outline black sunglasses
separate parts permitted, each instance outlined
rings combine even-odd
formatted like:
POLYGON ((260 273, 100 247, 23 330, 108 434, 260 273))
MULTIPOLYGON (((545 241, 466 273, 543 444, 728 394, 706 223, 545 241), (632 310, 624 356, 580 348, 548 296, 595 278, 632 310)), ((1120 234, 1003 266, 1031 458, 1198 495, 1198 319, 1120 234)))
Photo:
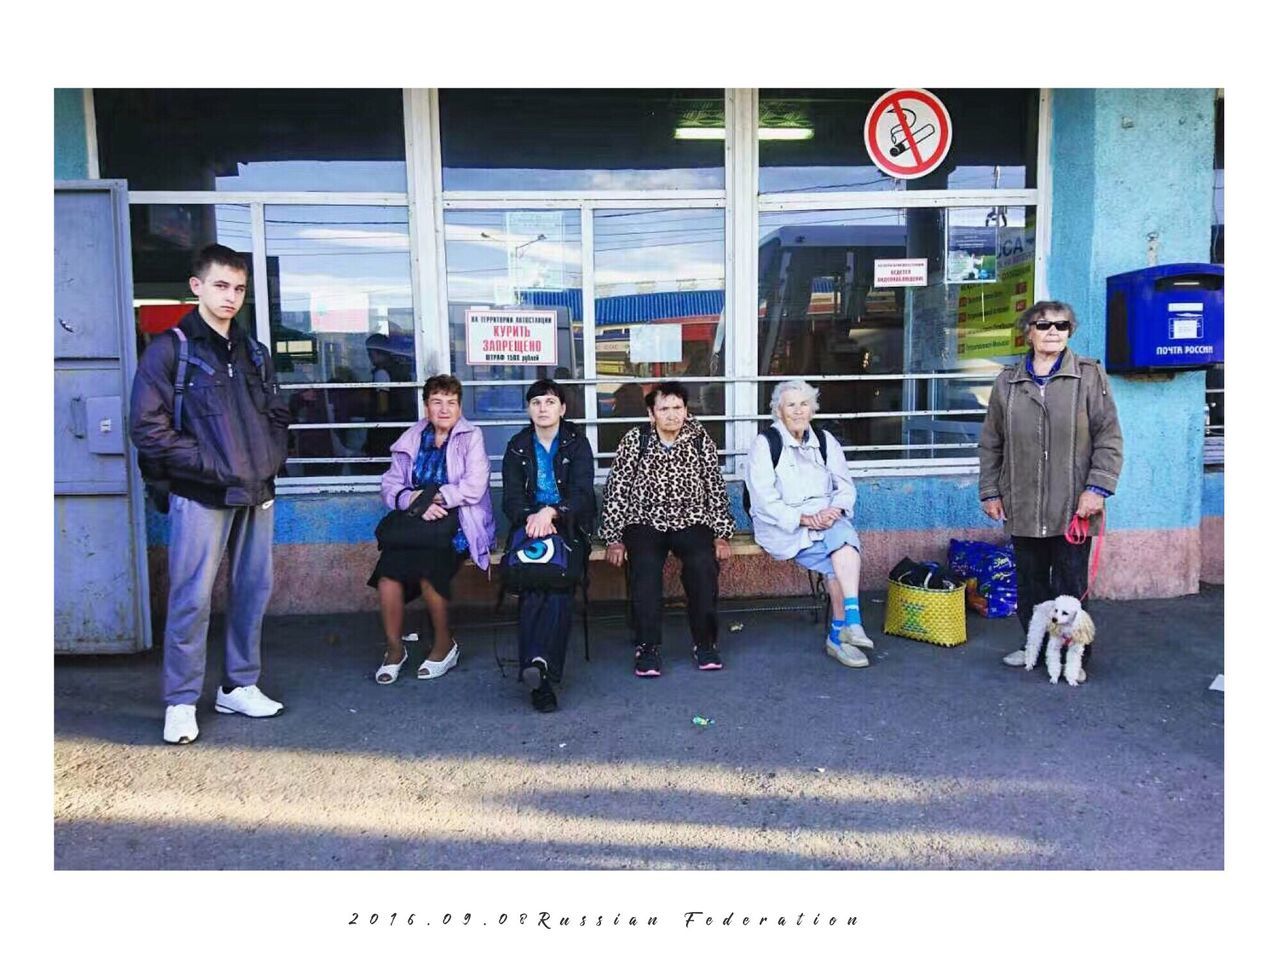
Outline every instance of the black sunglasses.
POLYGON ((1061 331, 1068 331, 1070 328, 1070 321, 1042 321, 1034 322, 1034 327, 1039 331, 1048 331, 1051 327, 1061 331))

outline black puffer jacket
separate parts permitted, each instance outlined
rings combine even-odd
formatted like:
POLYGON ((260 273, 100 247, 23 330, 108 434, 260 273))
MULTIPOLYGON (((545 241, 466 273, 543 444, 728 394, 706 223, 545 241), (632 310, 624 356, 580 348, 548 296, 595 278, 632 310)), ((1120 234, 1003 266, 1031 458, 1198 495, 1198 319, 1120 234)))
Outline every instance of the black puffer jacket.
POLYGON ((140 455, 169 480, 172 493, 211 506, 256 506, 274 498, 274 479, 287 457, 288 404, 279 394, 269 350, 259 345, 263 370, 254 365, 249 338, 233 321, 230 331, 230 349, 194 309, 179 324, 189 343, 181 431, 174 430, 174 384, 179 352, 179 337, 169 331, 153 340, 141 356, 133 385, 130 410, 130 435, 140 455))
MULTIPOLYGON (((572 422, 561 421, 559 443, 554 460, 555 477, 562 499, 556 506, 561 518, 557 522, 557 529, 563 537, 571 530, 575 532, 575 539, 589 539, 596 518, 596 500, 594 490, 594 456, 588 439, 572 422)), ((522 528, 536 503, 537 481, 537 462, 534 448, 535 436, 533 426, 528 426, 509 440, 503 459, 503 510, 513 529, 522 528)))

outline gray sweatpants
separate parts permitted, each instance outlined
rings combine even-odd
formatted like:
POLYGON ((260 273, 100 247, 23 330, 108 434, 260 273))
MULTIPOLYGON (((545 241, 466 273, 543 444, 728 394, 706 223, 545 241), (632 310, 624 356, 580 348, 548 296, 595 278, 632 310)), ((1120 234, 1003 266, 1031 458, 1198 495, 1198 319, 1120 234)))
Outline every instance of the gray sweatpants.
POLYGON ((274 507, 211 508, 177 495, 170 497, 169 580, 168 612, 164 640, 163 692, 165 705, 196 704, 203 688, 212 593, 216 574, 224 552, 229 552, 229 581, 223 685, 233 687, 257 684, 259 676, 262 619, 271 594, 274 507))

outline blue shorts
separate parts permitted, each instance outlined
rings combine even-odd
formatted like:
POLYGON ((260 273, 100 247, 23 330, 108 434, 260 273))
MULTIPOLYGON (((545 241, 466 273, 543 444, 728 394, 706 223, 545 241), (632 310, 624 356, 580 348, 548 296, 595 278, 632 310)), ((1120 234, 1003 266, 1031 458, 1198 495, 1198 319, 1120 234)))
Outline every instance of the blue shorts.
POLYGON ((829 577, 834 576, 834 569, 829 555, 847 544, 861 553, 860 540, 850 520, 843 517, 824 532, 821 540, 815 541, 801 551, 793 558, 795 562, 804 568, 829 577))

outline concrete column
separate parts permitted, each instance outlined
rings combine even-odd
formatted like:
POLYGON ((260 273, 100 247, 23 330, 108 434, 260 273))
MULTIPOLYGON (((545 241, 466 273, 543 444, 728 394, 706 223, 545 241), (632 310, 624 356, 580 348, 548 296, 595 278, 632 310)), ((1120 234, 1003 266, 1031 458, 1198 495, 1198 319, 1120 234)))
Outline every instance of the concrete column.
MULTIPOLYGON (((1049 296, 1072 303, 1081 325, 1071 344, 1082 355, 1105 358, 1105 285, 1107 276, 1147 266, 1152 243, 1157 263, 1208 261, 1212 218, 1214 123, 1214 90, 1105 89, 1054 91, 1051 147, 1053 167, 1053 213, 1048 271, 1049 296)), ((1097 592, 1111 596, 1172 596, 1197 591, 1201 570, 1199 532, 1202 506, 1204 373, 1191 372, 1157 377, 1111 377, 1125 435, 1125 464, 1119 492, 1107 507, 1108 534, 1097 592)))

